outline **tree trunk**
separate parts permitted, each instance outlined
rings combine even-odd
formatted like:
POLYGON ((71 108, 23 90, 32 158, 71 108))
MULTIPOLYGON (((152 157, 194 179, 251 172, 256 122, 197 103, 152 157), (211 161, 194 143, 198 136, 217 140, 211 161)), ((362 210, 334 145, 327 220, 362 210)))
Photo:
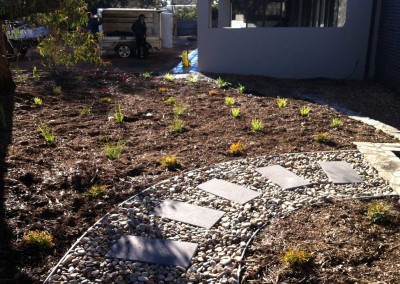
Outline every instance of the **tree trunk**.
MULTIPOLYGON (((7 55, 6 44, 6 36, 4 32, 0 31, 0 63, 0 95, 4 95, 6 92, 15 88, 15 84, 14 84, 12 76, 6 56, 7 55)), ((2 21, 0 21, 0 26, 2 26, 2 21)))

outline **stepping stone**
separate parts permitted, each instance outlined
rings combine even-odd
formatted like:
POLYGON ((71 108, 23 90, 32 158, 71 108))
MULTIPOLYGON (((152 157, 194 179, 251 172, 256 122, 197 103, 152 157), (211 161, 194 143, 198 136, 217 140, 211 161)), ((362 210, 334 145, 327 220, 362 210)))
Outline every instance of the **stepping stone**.
POLYGON ((319 161, 319 163, 321 167, 325 172, 329 178, 330 181, 337 184, 356 183, 362 183, 363 179, 359 176, 351 166, 351 165, 346 162, 342 161, 330 161, 322 162, 324 161, 319 161))
POLYGON ((124 235, 111 248, 106 255, 106 257, 110 257, 157 264, 164 265, 170 265, 187 267, 191 264, 191 260, 197 249, 198 244, 192 243, 161 239, 155 239, 143 237, 124 235))
POLYGON ((293 189, 298 187, 310 185, 311 183, 303 178, 297 175, 283 167, 278 165, 268 166, 269 167, 257 168, 256 171, 258 172, 272 181, 272 182, 277 184, 284 189, 293 189))
POLYGON ((213 194, 224 198, 238 203, 243 205, 244 204, 260 195, 261 193, 251 190, 239 185, 232 183, 219 179, 213 179, 199 185, 198 188, 213 194))
POLYGON ((203 227, 209 230, 225 213, 225 212, 208 208, 198 206, 182 202, 170 200, 165 200, 149 213, 152 214, 189 224, 196 226, 203 227))

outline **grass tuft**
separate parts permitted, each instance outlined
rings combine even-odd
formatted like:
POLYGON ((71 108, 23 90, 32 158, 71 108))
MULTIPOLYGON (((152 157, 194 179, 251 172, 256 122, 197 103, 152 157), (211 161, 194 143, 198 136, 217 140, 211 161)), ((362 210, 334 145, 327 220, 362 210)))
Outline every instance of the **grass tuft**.
POLYGON ((374 200, 369 204, 367 214, 368 218, 370 218, 373 223, 377 223, 380 224, 385 223, 391 221, 392 217, 391 210, 392 209, 389 203, 385 201, 378 201, 374 200))
POLYGON ((239 108, 233 108, 231 111, 232 117, 236 119, 238 119, 240 116, 241 115, 240 110, 239 108))
POLYGON ((116 142, 112 142, 104 144, 103 149, 103 150, 106 155, 110 160, 114 160, 118 158, 120 158, 119 157, 124 149, 125 149, 125 143, 124 143, 120 141, 116 142))
POLYGON ((162 156, 161 163, 162 167, 169 170, 173 170, 178 168, 180 167, 180 163, 175 156, 164 156, 163 158, 162 156))
POLYGON ((232 84, 228 82, 223 80, 221 77, 218 77, 217 81, 216 79, 216 83, 219 89, 220 88, 225 88, 230 86, 232 84))
POLYGON ((124 119, 124 115, 123 115, 120 103, 116 100, 115 103, 115 108, 114 117, 116 121, 116 122, 121 123, 122 123, 124 119))
POLYGON ((43 138, 50 144, 54 143, 55 139, 55 137, 54 132, 50 129, 46 123, 40 123, 38 128, 39 128, 40 133, 43 138))
POLYGON ((333 118, 331 123, 331 127, 334 128, 336 128, 337 129, 342 127, 343 125, 342 119, 341 121, 339 118, 333 118))
POLYGON ((226 97, 225 100, 225 105, 230 106, 234 105, 235 103, 235 99, 232 97, 226 97))
POLYGON ((288 267, 301 266, 302 266, 308 263, 312 258, 311 254, 303 250, 293 249, 289 249, 282 255, 281 259, 288 267))
POLYGON ((175 78, 173 74, 167 73, 164 75, 164 79, 169 82, 173 82, 175 78))
POLYGON ((39 106, 42 106, 43 102, 42 99, 38 98, 40 97, 35 97, 34 99, 34 103, 39 106))
POLYGON ((87 195, 92 198, 98 198, 104 195, 107 188, 107 185, 94 185, 87 191, 87 195))
POLYGON ((54 245, 53 241, 53 237, 48 232, 44 231, 34 230, 36 231, 28 231, 22 238, 23 243, 27 246, 28 246, 41 250, 45 250, 50 248, 54 245))
POLYGON ((185 125, 184 121, 178 118, 175 118, 169 127, 171 131, 171 132, 176 133, 180 133, 184 131, 185 129, 185 125))
POLYGON ((264 128, 264 124, 261 120, 257 119, 252 119, 251 124, 251 130, 255 132, 262 131, 264 128))
POLYGON ((302 116, 306 116, 310 113, 311 109, 310 107, 306 106, 302 106, 299 111, 300 115, 302 116))
POLYGON ((287 99, 278 97, 277 100, 278 109, 279 108, 283 108, 287 106, 287 99))

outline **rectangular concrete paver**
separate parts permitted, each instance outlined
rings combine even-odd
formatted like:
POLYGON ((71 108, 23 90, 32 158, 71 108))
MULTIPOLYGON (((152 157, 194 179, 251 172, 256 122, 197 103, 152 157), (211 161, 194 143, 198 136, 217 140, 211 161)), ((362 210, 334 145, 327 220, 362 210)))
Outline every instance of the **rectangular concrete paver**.
POLYGON ((328 176, 330 181, 334 183, 340 184, 353 183, 362 183, 363 179, 359 176, 351 166, 351 165, 344 161, 320 161, 319 163, 321 167, 327 175, 328 176))
POLYGON ((278 165, 272 165, 274 166, 270 166, 256 169, 259 173, 271 180, 272 182, 277 184, 283 188, 284 189, 291 189, 303 186, 310 185, 309 181, 297 175, 283 167, 278 165))
POLYGON ((155 239, 143 237, 124 235, 111 248, 106 255, 106 257, 110 257, 135 261, 151 263, 163 265, 170 265, 188 267, 194 254, 195 254, 198 245, 194 243, 174 241, 173 240, 155 239))
POLYGON ((208 208, 198 206, 191 204, 186 203, 172 200, 164 200, 161 204, 153 209, 150 213, 156 215, 166 218, 178 221, 196 226, 203 227, 209 230, 225 213, 225 212, 208 208))
POLYGON ((219 179, 213 179, 199 185, 198 188, 213 194, 235 202, 240 204, 244 204, 260 195, 260 193, 246 188, 242 186, 219 179))

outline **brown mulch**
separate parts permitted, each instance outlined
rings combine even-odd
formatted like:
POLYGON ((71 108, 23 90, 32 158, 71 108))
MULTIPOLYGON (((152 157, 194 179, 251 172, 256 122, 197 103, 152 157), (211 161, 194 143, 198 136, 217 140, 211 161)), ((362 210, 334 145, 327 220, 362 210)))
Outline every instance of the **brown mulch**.
POLYGON ((276 219, 266 226, 253 242, 244 261, 243 283, 355 283, 399 283, 400 275, 399 269, 400 241, 400 206, 398 197, 389 197, 385 199, 392 207, 392 219, 381 224, 374 223, 366 216, 370 200, 337 201, 330 204, 316 205, 304 208, 282 219, 276 219), (302 265, 289 266, 281 259, 287 250, 302 250, 311 254, 311 260, 302 265))
POLYGON ((15 283, 39 283, 78 237, 102 215, 115 209, 117 204, 154 183, 185 171, 238 158, 227 155, 227 150, 231 144, 240 141, 244 143, 246 148, 244 157, 251 157, 292 152, 323 151, 354 149, 353 141, 392 142, 397 141, 383 133, 323 106, 299 100, 292 96, 286 108, 280 109, 276 107, 276 95, 294 94, 301 86, 294 85, 287 89, 283 89, 284 81, 277 81, 275 85, 259 77, 242 77, 240 82, 248 87, 249 93, 241 94, 234 88, 216 91, 220 94, 210 95, 209 91, 215 88, 215 84, 202 81, 194 85, 182 80, 167 83, 162 77, 148 79, 127 72, 126 81, 122 73, 112 68, 104 69, 60 71, 52 73, 40 72, 40 79, 33 79, 30 71, 24 72, 9 106, 13 108, 12 132, 1 130, 0 139, 2 147, 0 184, 4 185, 0 228, 0 279, 17 279, 15 283), (26 249, 21 240, 27 230, 46 230, 53 235, 55 244, 50 252, 35 253, 26 249), (185 123, 185 132, 172 134, 169 127, 174 118, 171 107, 163 102, 171 96, 186 106, 186 112, 181 118, 185 123), (118 160, 108 160, 103 151, 104 143, 123 141, 126 147, 118 160), (182 167, 178 172, 165 171, 159 163, 163 155, 174 155, 180 160, 182 167), (38 128, 39 122, 46 122, 56 135, 56 142, 52 145, 47 144, 39 134, 38 128), (91 199, 86 192, 94 184, 107 184, 107 194, 100 199, 91 199), (230 114, 231 108, 224 104, 226 95, 236 99, 235 107, 241 108, 242 116, 238 119, 233 119, 230 114), (115 99, 120 103, 125 117, 124 123, 120 124, 114 121, 115 99), (250 130, 250 121, 254 118, 260 118, 265 124, 264 130, 256 133, 250 130), (328 131, 332 139, 327 143, 314 142, 314 134, 328 131), (332 118, 339 118, 345 123, 341 129, 332 129, 330 125, 332 118), (299 108, 305 105, 311 107, 311 114, 305 118, 299 115, 299 108), (87 117, 79 114, 84 106, 91 106, 91 113, 87 117), (62 86, 62 95, 53 94, 53 85, 62 86), (43 99, 43 106, 38 106, 33 103, 34 96, 43 99), (267 92, 268 97, 258 88, 264 81, 267 92), (111 98, 111 102, 105 102, 100 98, 111 98))

